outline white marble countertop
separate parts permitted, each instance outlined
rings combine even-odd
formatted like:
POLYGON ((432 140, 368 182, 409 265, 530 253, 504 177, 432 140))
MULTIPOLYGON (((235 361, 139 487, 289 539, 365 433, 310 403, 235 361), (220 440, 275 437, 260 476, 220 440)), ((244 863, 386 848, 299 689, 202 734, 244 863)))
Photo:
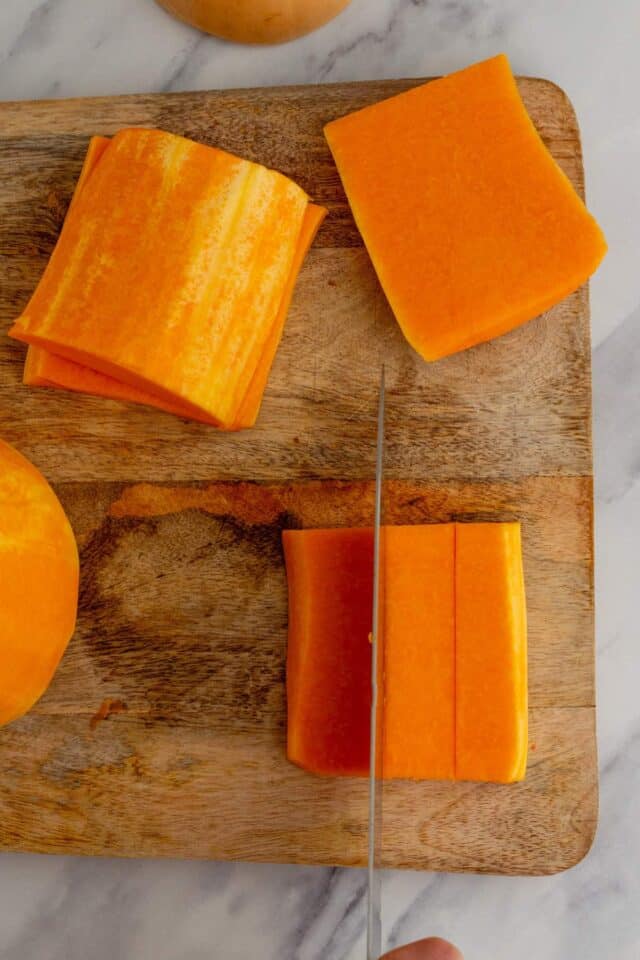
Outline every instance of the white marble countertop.
MULTIPOLYGON (((640 955, 640 824, 635 810, 640 794, 640 728, 633 578, 640 538, 640 196, 640 113, 638 109, 640 10, 637 0, 485 0, 356 0, 339 19, 311 36, 284 47, 253 49, 217 42, 171 19, 150 0, 0 0, 0 100, 428 75, 449 71, 502 50, 509 53, 515 72, 548 77, 566 88, 577 110, 583 135, 589 204, 607 233, 611 252, 592 284, 596 461, 597 620, 601 817, 594 848, 582 864, 563 875, 539 880, 389 872, 383 886, 388 946, 432 933, 455 940, 470 960, 602 960, 637 960, 640 955)), ((0 855, 0 956, 5 960, 199 960, 210 958, 229 960, 354 960, 364 955, 364 877, 360 871, 182 862, 128 861, 0 855)))

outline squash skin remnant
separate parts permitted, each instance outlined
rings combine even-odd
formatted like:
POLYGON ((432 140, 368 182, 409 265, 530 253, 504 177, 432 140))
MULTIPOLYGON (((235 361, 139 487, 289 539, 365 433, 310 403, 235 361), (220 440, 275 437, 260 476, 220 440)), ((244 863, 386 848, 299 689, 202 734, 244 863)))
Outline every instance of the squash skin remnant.
POLYGON ((163 7, 175 16, 204 31, 233 42, 255 45, 277 44, 290 41, 316 30, 339 14, 351 0, 237 0, 231 5, 228 0, 157 0, 163 7))

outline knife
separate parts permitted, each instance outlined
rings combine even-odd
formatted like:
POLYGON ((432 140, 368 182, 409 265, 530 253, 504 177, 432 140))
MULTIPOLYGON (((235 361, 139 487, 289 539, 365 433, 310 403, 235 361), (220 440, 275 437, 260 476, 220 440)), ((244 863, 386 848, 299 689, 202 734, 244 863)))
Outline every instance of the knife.
POLYGON ((372 690, 370 728, 369 812, 368 831, 367 924, 367 960, 379 960, 381 953, 381 894, 382 788, 383 654, 382 649, 383 641, 380 621, 381 537, 381 519, 383 468, 385 400, 385 376, 383 365, 381 372, 378 406, 374 522, 373 604, 372 611, 371 658, 371 686, 372 690))

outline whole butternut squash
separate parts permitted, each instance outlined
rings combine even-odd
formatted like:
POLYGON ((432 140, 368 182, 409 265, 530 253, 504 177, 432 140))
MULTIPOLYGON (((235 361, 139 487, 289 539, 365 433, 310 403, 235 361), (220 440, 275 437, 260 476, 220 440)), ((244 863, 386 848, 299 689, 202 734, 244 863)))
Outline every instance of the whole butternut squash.
POLYGON ((351 0, 158 0, 169 12, 204 31, 235 42, 253 44, 275 44, 291 40, 310 32, 333 19, 351 0))
POLYGON ((14 448, 0 440, 0 725, 20 717, 38 700, 49 684, 74 630, 77 610, 79 569, 78 553, 73 531, 58 499, 40 472, 14 448))

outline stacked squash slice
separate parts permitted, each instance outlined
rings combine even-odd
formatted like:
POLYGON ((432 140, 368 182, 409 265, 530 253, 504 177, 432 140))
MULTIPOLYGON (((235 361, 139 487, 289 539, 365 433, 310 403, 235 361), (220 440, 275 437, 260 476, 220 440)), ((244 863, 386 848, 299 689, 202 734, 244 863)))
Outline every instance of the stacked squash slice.
POLYGON ((269 372, 279 342, 299 269, 325 211, 309 202, 304 191, 284 175, 216 149, 158 130, 124 129, 112 139, 93 138, 60 238, 38 288, 10 334, 30 345, 23 379, 31 385, 57 386, 155 406, 228 429, 252 426, 256 419, 269 372))

